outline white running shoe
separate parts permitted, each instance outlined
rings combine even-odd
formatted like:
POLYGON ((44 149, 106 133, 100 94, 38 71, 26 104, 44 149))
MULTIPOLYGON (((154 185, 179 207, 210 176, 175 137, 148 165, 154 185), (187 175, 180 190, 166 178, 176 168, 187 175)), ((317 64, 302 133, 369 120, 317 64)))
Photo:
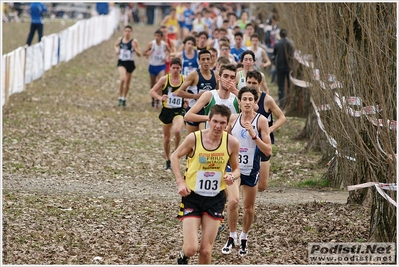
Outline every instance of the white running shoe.
POLYGON ((229 237, 228 241, 227 242, 223 248, 222 249, 222 253, 225 254, 229 254, 231 253, 233 248, 235 248, 235 247, 237 243, 237 241, 233 239, 235 238, 229 237))

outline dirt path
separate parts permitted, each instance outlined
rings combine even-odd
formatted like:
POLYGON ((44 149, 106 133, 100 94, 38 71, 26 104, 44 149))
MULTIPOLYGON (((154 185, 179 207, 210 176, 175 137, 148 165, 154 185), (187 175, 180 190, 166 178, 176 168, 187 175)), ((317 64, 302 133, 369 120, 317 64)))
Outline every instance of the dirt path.
MULTIPOLYGON (((3 178, 3 189, 14 191, 37 192, 43 194, 77 194, 121 198, 143 198, 144 196, 150 198, 165 198, 169 200, 178 198, 174 181, 169 172, 165 174, 167 178, 163 177, 163 183, 158 185, 141 182, 143 180, 124 179, 99 181, 94 184, 90 182, 85 182, 77 180, 69 180, 53 178, 39 178, 11 177, 6 174, 3 178)), ((289 205, 311 202, 328 202, 345 204, 348 196, 348 192, 328 189, 317 190, 301 189, 290 187, 269 187, 266 191, 258 193, 256 203, 266 204, 289 205)))

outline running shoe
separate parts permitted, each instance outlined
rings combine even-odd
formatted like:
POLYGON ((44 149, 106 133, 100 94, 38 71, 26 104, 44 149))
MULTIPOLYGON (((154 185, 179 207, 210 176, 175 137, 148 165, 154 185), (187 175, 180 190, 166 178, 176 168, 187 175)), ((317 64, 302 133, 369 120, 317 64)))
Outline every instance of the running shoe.
POLYGON ((126 100, 122 100, 122 106, 125 107, 126 107, 126 100))
POLYGON ((118 102, 118 106, 122 106, 122 101, 123 103, 122 99, 119 99, 118 102))
POLYGON ((166 166, 165 170, 171 170, 171 161, 169 160, 166 161, 166 166))
POLYGON ((222 253, 225 254, 230 254, 230 252, 231 254, 233 247, 234 249, 237 242, 233 239, 235 238, 229 237, 228 241, 227 242, 223 248, 222 249, 222 253))
POLYGON ((189 258, 185 256, 183 252, 181 250, 177 259, 177 263, 180 265, 181 264, 188 264, 188 262, 189 258))
POLYGON ((241 241, 241 243, 239 251, 239 255, 242 256, 246 256, 248 252, 247 245, 247 239, 241 239, 240 243, 241 241))

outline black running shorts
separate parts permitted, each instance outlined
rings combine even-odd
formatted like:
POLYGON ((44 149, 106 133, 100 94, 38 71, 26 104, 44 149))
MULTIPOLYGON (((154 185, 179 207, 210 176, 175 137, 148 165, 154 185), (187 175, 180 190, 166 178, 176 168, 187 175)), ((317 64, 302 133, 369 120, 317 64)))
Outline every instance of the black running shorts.
POLYGON ((171 124, 173 121, 174 117, 179 116, 184 116, 184 109, 182 108, 171 109, 163 107, 161 110, 161 112, 159 115, 159 119, 164 125, 171 124))
POLYGON ((185 197, 182 197, 182 201, 180 205, 180 210, 177 219, 181 220, 188 217, 193 217, 200 218, 205 214, 216 220, 223 220, 223 212, 226 201, 226 195, 224 190, 217 195, 213 197, 208 197, 199 195, 192 191, 191 194, 185 197))
POLYGON ((123 61, 119 59, 117 64, 118 68, 120 66, 125 67, 125 68, 128 73, 132 73, 135 69, 135 65, 134 61, 123 61))

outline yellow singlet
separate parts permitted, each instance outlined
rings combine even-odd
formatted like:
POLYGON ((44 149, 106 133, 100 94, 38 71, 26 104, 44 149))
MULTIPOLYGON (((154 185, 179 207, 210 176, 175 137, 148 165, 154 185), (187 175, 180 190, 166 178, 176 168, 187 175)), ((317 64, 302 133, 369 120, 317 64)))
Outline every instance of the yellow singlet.
POLYGON ((187 167, 185 175, 186 183, 189 189, 202 196, 215 196, 226 188, 227 185, 223 179, 225 172, 226 166, 230 157, 228 151, 228 133, 224 131, 219 147, 211 151, 204 148, 202 144, 202 131, 197 131, 195 134, 195 149, 193 157, 188 157, 187 162, 187 167))
POLYGON ((169 33, 177 33, 179 28, 179 26, 177 18, 172 19, 174 18, 169 17, 167 21, 165 22, 165 26, 167 26, 168 32, 169 33))

